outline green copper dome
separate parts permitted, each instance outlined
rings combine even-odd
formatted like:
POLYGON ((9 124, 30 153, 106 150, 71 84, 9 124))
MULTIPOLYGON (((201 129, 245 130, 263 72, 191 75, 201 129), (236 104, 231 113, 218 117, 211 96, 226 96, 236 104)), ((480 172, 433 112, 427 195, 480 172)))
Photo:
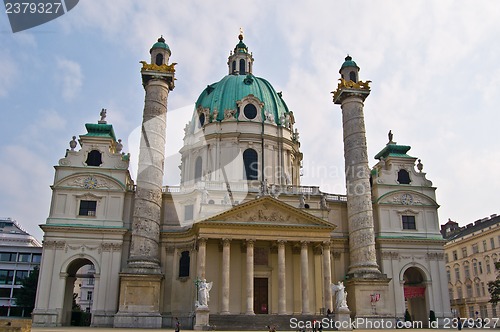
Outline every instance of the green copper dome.
POLYGON ((352 57, 348 55, 345 59, 345 62, 342 64, 341 69, 347 67, 355 67, 359 69, 359 68, 356 63, 352 60, 352 57))
POLYGON ((161 36, 155 44, 151 47, 150 52, 151 53, 153 49, 159 48, 167 50, 170 52, 170 50, 169 46, 165 43, 165 39, 161 36))
POLYGON ((262 108, 262 118, 264 121, 266 113, 270 113, 273 118, 274 122, 280 124, 280 118, 289 112, 288 108, 281 96, 281 93, 277 93, 269 82, 265 79, 250 74, 246 75, 227 75, 218 82, 210 85, 201 93, 195 105, 196 109, 200 107, 204 108, 208 108, 212 117, 214 110, 218 110, 217 118, 213 120, 222 121, 224 117, 225 110, 236 110, 237 119, 241 110, 238 110, 237 102, 250 95, 252 95, 260 100, 264 105, 262 108))

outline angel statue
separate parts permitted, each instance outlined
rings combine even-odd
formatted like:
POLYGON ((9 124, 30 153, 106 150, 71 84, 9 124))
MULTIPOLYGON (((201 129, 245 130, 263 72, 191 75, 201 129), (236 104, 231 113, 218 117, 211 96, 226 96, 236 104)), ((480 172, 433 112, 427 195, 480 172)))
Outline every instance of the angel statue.
POLYGON ((336 309, 343 308, 347 308, 347 291, 345 291, 345 287, 342 281, 339 281, 338 284, 331 283, 331 287, 332 293, 336 293, 335 302, 335 307, 336 309))
POLYGON ((208 306, 209 298, 209 293, 213 285, 213 282, 206 283, 206 279, 202 279, 199 284, 199 297, 198 302, 199 300, 199 306, 208 306))

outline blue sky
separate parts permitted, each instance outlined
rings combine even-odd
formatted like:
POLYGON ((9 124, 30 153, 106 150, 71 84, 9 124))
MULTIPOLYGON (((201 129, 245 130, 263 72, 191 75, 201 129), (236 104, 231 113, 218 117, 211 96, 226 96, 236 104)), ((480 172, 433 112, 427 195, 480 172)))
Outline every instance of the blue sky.
MULTIPOLYGON (((348 52, 361 68, 360 79, 373 81, 371 94, 364 105, 370 159, 386 145, 389 128, 398 144, 412 145, 409 155, 421 158, 427 176, 437 188, 440 223, 450 218, 463 225, 499 212, 500 164, 500 141, 497 136, 499 119, 500 45, 497 41, 500 34, 500 4, 495 1, 272 1, 144 1, 120 0, 110 1, 82 0, 73 10, 58 19, 24 32, 12 34, 5 12, 0 14, 0 169, 4 189, 0 193, 0 216, 13 217, 40 240, 43 234, 38 227, 48 217, 54 171, 53 167, 64 154, 72 135, 85 134, 84 123, 98 121, 100 108, 108 108, 108 121, 125 143, 124 151, 129 151, 128 139, 141 121, 144 94, 140 78, 140 60, 149 60, 149 49, 160 35, 164 36, 172 51, 171 62, 177 62, 176 87, 169 97, 167 128, 167 155, 174 155, 181 146, 184 126, 191 116, 194 102, 205 86, 219 80, 227 73, 227 57, 236 44, 239 28, 243 26, 246 44, 255 57, 254 74, 269 80, 294 112, 304 155, 303 185, 318 185, 326 192, 345 193, 340 107, 332 103, 331 91, 337 86, 338 70, 348 52), (326 167, 329 175, 323 176, 326 167)), ((167 165, 166 185, 178 183, 178 165, 172 162, 167 165)))

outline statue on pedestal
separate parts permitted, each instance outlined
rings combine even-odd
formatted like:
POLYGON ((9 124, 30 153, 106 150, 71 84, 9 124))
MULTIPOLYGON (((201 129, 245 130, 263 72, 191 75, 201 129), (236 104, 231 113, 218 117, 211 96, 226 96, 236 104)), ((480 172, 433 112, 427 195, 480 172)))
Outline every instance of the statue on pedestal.
POLYGON ((209 306, 208 305, 209 299, 209 293, 213 285, 213 282, 208 283, 207 284, 206 279, 202 279, 199 284, 198 297, 198 303, 200 307, 204 306, 205 307, 209 306))
POLYGON ((333 284, 332 282, 331 287, 332 293, 336 293, 335 302, 335 307, 338 311, 339 308, 348 308, 347 303, 347 291, 345 291, 345 287, 342 281, 339 281, 338 284, 333 284))

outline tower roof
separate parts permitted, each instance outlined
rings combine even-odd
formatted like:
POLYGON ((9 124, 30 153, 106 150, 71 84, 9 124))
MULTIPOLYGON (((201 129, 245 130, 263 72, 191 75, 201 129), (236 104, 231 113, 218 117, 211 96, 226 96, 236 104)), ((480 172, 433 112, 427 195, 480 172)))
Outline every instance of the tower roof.
POLYGON ((379 160, 382 158, 386 159, 386 158, 390 157, 409 158, 415 159, 415 158, 408 155, 407 153, 411 148, 411 146, 401 145, 399 145, 394 142, 389 142, 374 158, 379 160))
POLYGON ((115 141, 116 141, 116 137, 114 132, 113 127, 111 124, 107 124, 99 123, 98 124, 92 123, 86 123, 85 126, 87 130, 87 134, 81 136, 92 137, 102 137, 111 138, 115 141))
POLYGON ((353 61, 351 56, 349 55, 347 55, 343 64, 342 65, 340 70, 346 67, 356 67, 359 71, 360 69, 357 65, 355 61, 353 61))
POLYGON ((158 38, 157 42, 151 47, 150 52, 151 53, 154 49, 159 48, 167 50, 170 52, 170 50, 169 46, 165 43, 165 40, 162 35, 160 38, 158 38))

